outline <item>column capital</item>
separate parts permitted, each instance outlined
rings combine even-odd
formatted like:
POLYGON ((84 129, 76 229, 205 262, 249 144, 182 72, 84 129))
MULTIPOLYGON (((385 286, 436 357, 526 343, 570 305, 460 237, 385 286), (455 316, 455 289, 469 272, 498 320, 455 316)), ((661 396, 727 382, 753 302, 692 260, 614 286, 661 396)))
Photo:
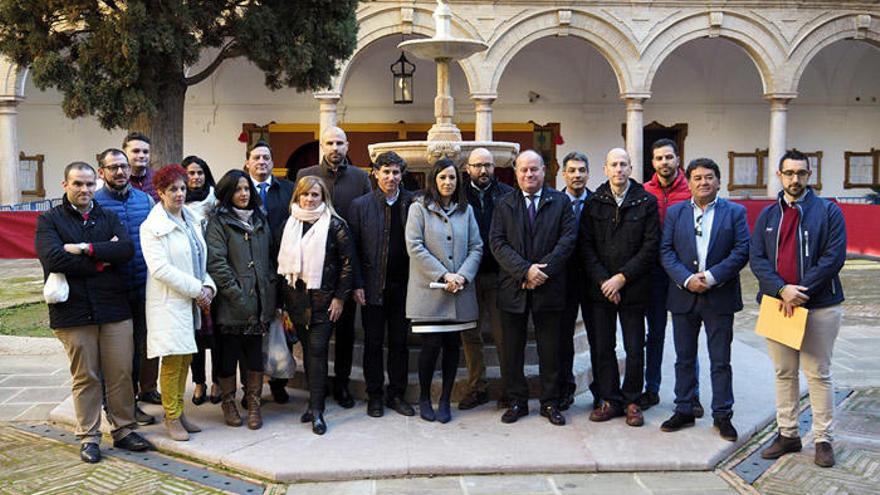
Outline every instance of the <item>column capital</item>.
POLYGON ((651 92, 626 92, 624 93, 620 93, 620 98, 628 103, 632 101, 638 101, 638 103, 642 103, 651 97, 651 92))
POLYGON ((763 98, 772 104, 787 104, 798 96, 798 93, 794 92, 780 92, 776 93, 764 93, 763 98))
POLYGON ((487 101, 490 103, 497 99, 498 95, 497 92, 475 92, 470 94, 470 98, 475 101, 487 101))
POLYGON ((318 100, 324 101, 329 100, 336 100, 330 102, 337 103, 341 98, 341 93, 333 91, 322 91, 320 92, 313 92, 313 97, 318 100))

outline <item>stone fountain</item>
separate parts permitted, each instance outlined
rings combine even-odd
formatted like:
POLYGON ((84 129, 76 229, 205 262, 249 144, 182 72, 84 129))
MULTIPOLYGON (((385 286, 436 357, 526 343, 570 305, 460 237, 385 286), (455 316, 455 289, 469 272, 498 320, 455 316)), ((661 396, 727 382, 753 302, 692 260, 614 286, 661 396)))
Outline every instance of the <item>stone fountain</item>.
POLYGON ((451 33, 451 10, 447 3, 442 0, 438 0, 433 16, 435 21, 435 34, 432 38, 404 41, 397 46, 421 59, 435 61, 437 68, 437 89, 434 106, 435 122, 428 132, 427 141, 405 141, 378 143, 367 146, 373 162, 382 153, 393 150, 406 160, 408 168, 412 170, 426 171, 437 159, 448 158, 459 164, 474 148, 486 148, 493 154, 496 166, 509 166, 519 151, 519 143, 491 141, 463 141, 460 131, 453 121, 454 107, 449 74, 450 63, 470 56, 487 49, 488 45, 481 41, 453 37, 451 33))

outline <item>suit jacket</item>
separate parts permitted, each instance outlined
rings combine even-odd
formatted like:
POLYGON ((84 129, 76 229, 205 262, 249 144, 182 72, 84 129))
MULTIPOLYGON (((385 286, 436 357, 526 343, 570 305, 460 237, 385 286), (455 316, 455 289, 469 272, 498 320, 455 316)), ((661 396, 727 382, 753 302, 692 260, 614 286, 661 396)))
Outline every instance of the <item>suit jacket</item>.
POLYGON ((566 306, 567 262, 574 249, 577 237, 577 231, 569 200, 565 194, 545 186, 542 191, 533 230, 528 227, 528 215, 523 194, 518 189, 498 199, 495 205, 489 234, 491 249, 499 265, 499 282, 498 307, 503 311, 523 313, 527 310, 527 290, 521 287, 530 266, 535 263, 547 263, 543 271, 550 277, 545 283, 532 291, 531 311, 562 311, 566 306))
POLYGON ((268 218, 270 232, 274 236, 279 230, 289 216, 289 206, 295 186, 291 181, 273 176, 271 184, 266 192, 267 198, 265 209, 268 218))
MULTIPOLYGON (((739 273, 748 261, 750 241, 745 207, 718 197, 715 208, 705 267, 715 279, 716 285, 705 293, 711 308, 719 314, 731 314, 743 309, 739 273)), ((686 279, 698 271, 698 262, 692 202, 688 201, 671 206, 667 213, 660 249, 662 264, 670 278, 667 307, 672 313, 684 313, 692 310, 698 295, 684 288, 686 279)))

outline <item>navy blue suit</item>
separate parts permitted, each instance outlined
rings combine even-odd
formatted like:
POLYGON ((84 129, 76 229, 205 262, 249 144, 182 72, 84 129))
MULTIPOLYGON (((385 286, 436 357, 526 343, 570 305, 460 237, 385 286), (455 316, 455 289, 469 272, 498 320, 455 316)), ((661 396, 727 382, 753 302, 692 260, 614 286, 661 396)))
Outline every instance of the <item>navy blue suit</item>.
POLYGON ((713 417, 723 418, 732 416, 733 399, 730 360, 734 313, 743 309, 739 273, 747 262, 749 253, 749 233, 745 207, 718 197, 715 207, 704 269, 710 272, 716 283, 702 295, 685 289, 686 279, 699 271, 693 204, 689 201, 677 204, 669 209, 666 217, 660 249, 661 262, 670 279, 666 306, 673 315, 674 340, 676 352, 675 376, 676 412, 692 415, 697 386, 696 365, 698 337, 701 324, 705 324, 710 359, 713 395, 712 403, 713 417))

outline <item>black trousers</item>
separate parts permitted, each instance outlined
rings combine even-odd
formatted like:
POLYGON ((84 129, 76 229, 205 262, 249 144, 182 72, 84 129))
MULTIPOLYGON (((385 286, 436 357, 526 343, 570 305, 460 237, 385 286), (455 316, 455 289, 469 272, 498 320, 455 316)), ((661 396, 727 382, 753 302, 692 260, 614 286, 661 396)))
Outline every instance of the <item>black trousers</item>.
POLYGON ((328 361, 328 350, 330 338, 333 333, 334 326, 331 322, 322 323, 309 325, 305 331, 300 333, 306 337, 301 340, 303 351, 304 366, 309 390, 309 410, 319 413, 323 413, 325 406, 325 400, 327 393, 328 361))
POLYGON ((404 397, 407 385, 409 352, 407 345, 407 338, 409 330, 409 323, 405 315, 405 285, 395 284, 388 287, 383 291, 383 305, 366 305, 361 308, 362 320, 365 335, 363 365, 367 394, 372 397, 382 396, 383 392, 384 378, 385 372, 383 368, 383 345, 387 328, 388 341, 387 360, 388 379, 387 396, 392 397, 404 397))
POLYGON ((636 402, 641 394, 644 383, 645 315, 646 308, 642 306, 619 306, 608 303, 596 303, 590 308, 591 322, 594 335, 596 359, 593 371, 594 379, 597 384, 600 399, 607 401, 620 408, 636 402), (621 388, 617 357, 615 351, 617 322, 618 316, 621 322, 626 360, 624 381, 621 388))
POLYGON ((420 334, 422 338, 422 344, 419 356, 419 365, 420 400, 430 400, 431 394, 432 382, 438 356, 442 353, 441 369, 442 383, 442 389, 439 401, 450 401, 459 362, 459 355, 461 343, 461 331, 450 332, 424 333, 420 334))
MULTIPOLYGON (((574 335, 578 311, 581 312, 589 344, 592 352, 594 344, 591 335, 587 297, 583 288, 569 288, 568 297, 566 307, 562 312, 560 327, 561 336, 560 351, 560 394, 564 396, 574 394, 577 388, 573 371, 575 349, 574 348, 574 335)), ((590 389, 596 398, 595 384, 591 382, 590 389)), ((596 365, 592 360, 593 353, 591 352, 591 365, 594 370, 596 365)))
MULTIPOLYGON (((215 337, 215 342, 219 352, 219 367, 218 376, 223 378, 234 376, 236 372, 237 364, 241 363, 246 371, 263 371, 262 346, 262 335, 235 335, 218 333, 215 337)), ((245 377, 241 377, 243 382, 245 377)))
POLYGON ((539 379, 541 386, 540 400, 542 405, 556 402, 561 398, 560 387, 561 364, 560 357, 561 327, 562 311, 554 311, 534 312, 527 308, 526 313, 513 313, 502 310, 501 315, 504 346, 503 351, 506 355, 507 363, 505 381, 508 399, 526 404, 529 394, 528 384, 524 372, 525 349, 527 341, 527 325, 530 312, 534 323, 539 363, 539 379))
POLYGON ((192 372, 193 383, 198 384, 206 384, 206 375, 205 371, 206 357, 206 351, 210 348, 211 370, 211 382, 218 385, 218 374, 220 367, 220 352, 218 348, 213 335, 202 335, 196 334, 197 353, 193 355, 190 367, 192 372))
POLYGON ((145 312, 145 286, 134 287, 129 290, 128 300, 132 314, 134 347, 132 357, 132 381, 135 394, 149 392, 157 390, 159 366, 159 358, 146 359, 146 350, 147 330, 145 312))
POLYGON ((357 306, 352 298, 348 298, 344 304, 343 311, 339 319, 335 324, 335 353, 334 368, 335 382, 336 386, 347 386, 348 384, 351 372, 353 359, 354 335, 354 323, 357 306))

